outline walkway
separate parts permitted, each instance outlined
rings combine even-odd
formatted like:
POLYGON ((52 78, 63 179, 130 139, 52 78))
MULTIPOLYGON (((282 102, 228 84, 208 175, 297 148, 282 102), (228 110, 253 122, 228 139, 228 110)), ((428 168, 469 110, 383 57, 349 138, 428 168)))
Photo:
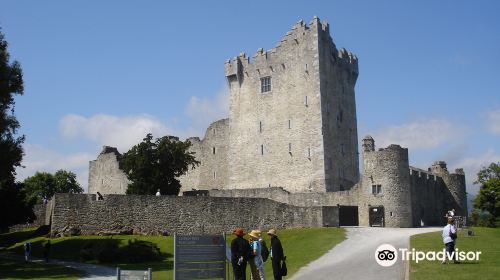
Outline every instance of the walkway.
POLYGON ((381 267, 375 260, 375 251, 378 246, 385 243, 393 245, 396 249, 409 247, 409 238, 411 235, 441 230, 441 228, 386 228, 357 227, 353 228, 346 228, 347 235, 347 239, 336 246, 323 256, 304 267, 299 270, 290 280, 309 279, 307 280, 342 279, 379 279, 383 280, 392 279, 405 279, 406 265, 399 257, 396 264, 390 267, 381 267))
MULTIPOLYGON (((84 278, 80 278, 80 280, 109 280, 116 279, 116 269, 108 267, 97 265, 82 263, 73 262, 58 260, 54 260, 50 259, 49 263, 63 266, 87 272, 87 276, 84 278)), ((1 253, 0 258, 15 260, 20 261, 24 261, 24 256, 12 254, 7 254, 1 253)), ((31 257, 30 261, 38 263, 44 262, 44 260, 40 258, 35 258, 31 257)))

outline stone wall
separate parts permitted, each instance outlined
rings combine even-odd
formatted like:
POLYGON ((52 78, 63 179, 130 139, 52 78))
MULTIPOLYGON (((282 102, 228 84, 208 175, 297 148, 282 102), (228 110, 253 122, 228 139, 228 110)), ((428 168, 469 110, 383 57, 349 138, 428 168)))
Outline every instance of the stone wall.
MULTIPOLYGON (((244 197, 267 198, 279 202, 302 207, 325 206, 335 206, 339 205, 350 206, 356 206, 358 203, 357 188, 354 188, 348 191, 344 191, 321 193, 312 192, 302 193, 291 193, 280 187, 272 187, 270 188, 236 189, 226 190, 220 190, 214 189, 210 190, 205 194, 214 197, 244 197)), ((196 191, 192 193, 186 195, 196 195, 196 191)))
POLYGON ((103 149, 95 161, 90 161, 89 166, 89 176, 88 193, 95 193, 99 192, 102 194, 125 194, 129 181, 124 172, 120 169, 119 162, 121 155, 115 147, 104 146, 103 149))
POLYGON ((193 189, 198 189, 203 190, 222 187, 228 185, 228 164, 229 132, 229 119, 222 119, 211 124, 206 131, 205 136, 202 141, 198 138, 187 138, 192 144, 190 151, 195 153, 196 159, 201 162, 199 166, 179 178, 182 186, 181 192, 193 189))
MULTIPOLYGON (((84 194, 56 194, 54 198, 54 210, 52 216, 52 225, 51 229, 53 234, 60 232, 69 227, 80 229, 82 234, 95 234, 105 231, 118 231, 153 234, 171 234, 175 232, 185 234, 230 232, 236 227, 241 227, 247 230, 255 228, 264 230, 272 228, 320 227, 324 225, 322 207, 298 207, 260 198, 243 198, 168 196, 104 195, 104 200, 96 201, 96 195, 84 194)), ((329 213, 327 218, 331 220, 335 218, 334 212, 324 209, 329 213)), ((326 221, 330 226, 334 223, 326 221)))

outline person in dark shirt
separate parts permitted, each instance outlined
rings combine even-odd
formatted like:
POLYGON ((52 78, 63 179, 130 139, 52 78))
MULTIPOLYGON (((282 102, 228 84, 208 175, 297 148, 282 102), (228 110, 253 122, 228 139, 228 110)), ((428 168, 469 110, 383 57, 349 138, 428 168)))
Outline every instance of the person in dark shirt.
POLYGON ((282 262, 284 259, 284 254, 283 249, 281 243, 276 234, 276 229, 272 229, 268 231, 268 235, 270 236, 271 240, 271 249, 270 254, 272 261, 273 275, 275 280, 282 280, 282 262))
POLYGON ((233 233, 237 236, 231 243, 231 261, 233 269, 234 279, 237 280, 246 280, 246 269, 248 258, 250 254, 250 246, 248 242, 243 238, 244 234, 243 230, 240 228, 236 228, 233 233))

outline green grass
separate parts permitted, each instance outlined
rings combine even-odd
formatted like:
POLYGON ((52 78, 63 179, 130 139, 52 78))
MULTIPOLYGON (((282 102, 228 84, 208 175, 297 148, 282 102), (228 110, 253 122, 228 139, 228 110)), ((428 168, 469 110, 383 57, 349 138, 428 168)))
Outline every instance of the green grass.
MULTIPOLYGON (((68 237, 51 239, 51 258, 65 260, 75 261, 80 262, 80 250, 85 243, 90 242, 94 243, 94 246, 104 246, 105 242, 118 243, 118 246, 124 246, 128 244, 128 240, 135 239, 157 244, 164 257, 163 261, 135 264, 102 264, 114 267, 118 266, 124 269, 146 269, 149 267, 153 269, 153 277, 156 279, 173 279, 173 237, 167 236, 143 236, 122 235, 118 236, 84 236, 68 237)), ((291 229, 278 231, 278 234, 284 248, 285 254, 287 257, 287 264, 289 276, 296 272, 299 268, 318 258, 329 250, 334 246, 345 239, 344 229, 335 228, 310 228, 308 229, 291 229)), ((23 243, 29 240, 32 244, 33 255, 41 257, 43 253, 43 245, 47 239, 43 236, 31 236, 35 230, 27 231, 21 233, 17 232, 0 235, 0 251, 7 251, 19 254, 23 254, 23 243)), ((265 267, 267 276, 272 278, 271 260, 267 260, 265 267)), ((264 238, 269 247, 271 242, 264 233, 264 238)), ((230 235, 227 241, 229 245, 234 236, 230 235)))
POLYGON ((0 279, 47 279, 72 280, 80 278, 85 276, 85 273, 81 271, 61 266, 36 263, 28 263, 16 261, 0 259, 0 279))
MULTIPOLYGON (((479 262, 466 261, 456 264, 451 263, 443 265, 438 261, 419 261, 418 265, 414 260, 410 266, 410 276, 411 280, 448 279, 458 280, 463 279, 499 279, 500 271, 500 228, 483 228, 479 227, 473 229, 475 236, 466 236, 464 231, 460 231, 457 241, 456 246, 460 251, 482 251, 479 262)), ((411 248, 423 251, 441 251, 444 247, 441 236, 441 232, 435 232, 417 235, 411 237, 411 248)))

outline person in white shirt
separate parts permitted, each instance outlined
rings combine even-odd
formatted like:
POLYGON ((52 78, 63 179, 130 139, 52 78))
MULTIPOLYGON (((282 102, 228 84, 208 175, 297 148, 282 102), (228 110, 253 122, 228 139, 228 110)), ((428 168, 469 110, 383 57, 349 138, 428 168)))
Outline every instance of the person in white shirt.
POLYGON ((156 196, 161 196, 160 189, 158 189, 156 193, 156 196))
POLYGON ((455 241, 457 237, 457 230, 455 226, 454 225, 454 221, 453 217, 448 217, 448 223, 443 229, 442 235, 443 241, 445 245, 445 249, 447 253, 444 260, 443 259, 443 264, 446 263, 446 259, 448 258, 452 258, 455 264, 456 263, 457 263, 455 254, 451 255, 455 250, 455 241))

